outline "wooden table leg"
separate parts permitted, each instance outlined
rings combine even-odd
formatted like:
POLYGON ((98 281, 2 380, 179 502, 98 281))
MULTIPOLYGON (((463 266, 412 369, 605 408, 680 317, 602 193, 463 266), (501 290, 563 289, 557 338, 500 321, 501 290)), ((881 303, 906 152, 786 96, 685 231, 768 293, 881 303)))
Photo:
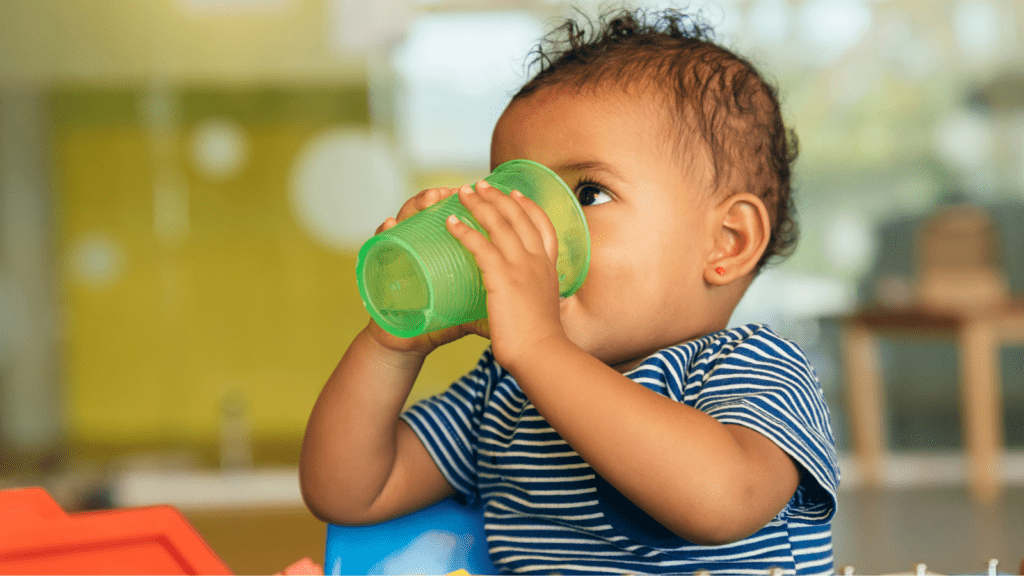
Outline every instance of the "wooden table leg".
POLYGON ((999 355, 999 343, 994 327, 990 321, 976 320, 965 323, 959 338, 964 437, 969 459, 970 476, 969 481, 972 496, 981 503, 991 503, 997 499, 1002 487, 1002 470, 1003 426, 999 355))
POLYGON ((885 452, 883 399, 878 356, 873 335, 865 326, 850 323, 844 328, 843 335, 844 360, 846 377, 845 385, 848 404, 848 412, 854 448, 865 484, 873 488, 881 488, 883 471, 883 456, 885 452))

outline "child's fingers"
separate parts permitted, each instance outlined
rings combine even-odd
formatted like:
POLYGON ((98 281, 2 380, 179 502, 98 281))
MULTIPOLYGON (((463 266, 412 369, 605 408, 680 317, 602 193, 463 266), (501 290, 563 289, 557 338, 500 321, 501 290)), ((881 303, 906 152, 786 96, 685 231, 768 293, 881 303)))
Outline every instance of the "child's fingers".
POLYGON ((484 203, 478 203, 480 207, 471 207, 477 217, 476 210, 484 210, 481 215, 485 220, 480 222, 491 235, 492 242, 496 242, 503 251, 516 251, 524 249, 531 253, 537 253, 544 250, 543 241, 533 221, 517 201, 499 190, 492 187, 485 181, 479 181, 477 185, 478 196, 493 208, 493 214, 488 217, 484 203), (504 237, 491 231, 487 225, 510 229, 514 233, 504 237))
POLYGON ((512 196, 523 209, 534 225, 539 233, 543 246, 544 250, 553 263, 557 261, 558 251, 558 241, 556 229, 545 211, 530 198, 526 196, 513 191, 512 196))
POLYGON ((481 233, 452 214, 446 220, 445 225, 449 232, 454 237, 460 241, 473 256, 482 270, 489 268, 491 263, 501 257, 497 248, 481 233))
POLYGON ((403 204, 397 216, 397 221, 402 221, 411 216, 425 209, 450 196, 455 192, 455 189, 441 187, 424 190, 415 195, 403 204))
POLYGON ((400 209, 397 218, 388 217, 375 232, 375 235, 387 230, 394 226, 399 222, 448 197, 455 193, 456 189, 440 187, 421 191, 413 197, 406 201, 400 209))
POLYGON ((375 231, 374 235, 380 234, 382 232, 387 230, 396 225, 397 225, 398 221, 392 217, 388 217, 375 231))
POLYGON ((431 188, 420 192, 404 203, 397 216, 397 221, 402 221, 432 204, 438 201, 440 193, 439 189, 435 188, 431 188))
POLYGON ((436 190, 436 194, 431 193, 428 197, 424 199, 421 209, 425 209, 432 205, 445 199, 457 192, 457 188, 440 187, 429 189, 428 192, 436 190))
MULTIPOLYGON (((501 253, 506 255, 513 260, 518 260, 519 255, 524 252, 523 245, 511 223, 506 218, 496 204, 502 200, 509 200, 505 198, 498 198, 487 194, 488 190, 478 185, 476 192, 468 185, 460 188, 459 193, 460 202, 472 213, 474 219, 486 232, 492 245, 501 253)), ((505 196, 499 191, 493 191, 498 195, 505 196)))

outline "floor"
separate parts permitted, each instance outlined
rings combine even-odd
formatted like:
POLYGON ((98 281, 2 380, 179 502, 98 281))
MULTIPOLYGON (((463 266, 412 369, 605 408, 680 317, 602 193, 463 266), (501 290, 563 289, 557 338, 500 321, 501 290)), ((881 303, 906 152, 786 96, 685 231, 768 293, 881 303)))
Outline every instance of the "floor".
POLYGON ((924 563, 928 571, 943 574, 987 574, 987 563, 992 557, 999 560, 998 571, 1017 575, 1024 552, 1024 486, 1008 488, 998 503, 991 506, 980 506, 971 502, 965 489, 958 487, 944 487, 892 490, 877 492, 859 490, 839 492, 839 505, 833 526, 834 552, 837 573, 842 574, 845 566, 852 565, 856 574, 914 573, 917 564, 924 563))
POLYGON ((303 557, 309 557, 319 564, 323 565, 325 549, 325 525, 317 520, 304 508, 270 508, 272 509, 183 511, 184 515, 210 546, 235 574, 272 574, 280 571, 303 557))

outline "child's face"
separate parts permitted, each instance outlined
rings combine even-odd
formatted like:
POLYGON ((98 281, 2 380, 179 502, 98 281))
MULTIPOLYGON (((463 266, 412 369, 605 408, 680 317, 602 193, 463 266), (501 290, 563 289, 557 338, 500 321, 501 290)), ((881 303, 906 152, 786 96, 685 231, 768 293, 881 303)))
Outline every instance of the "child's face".
POLYGON ((591 263, 586 281, 576 294, 561 301, 560 316, 567 336, 594 356, 624 372, 655 351, 723 328, 729 316, 710 301, 704 275, 713 246, 713 203, 703 184, 672 160, 665 135, 668 113, 658 109, 653 99, 631 96, 615 91, 596 96, 566 92, 548 87, 510 105, 499 120, 492 138, 491 169, 508 160, 523 158, 540 162, 558 173, 581 200, 591 234, 591 263), (579 183, 590 175, 605 188, 579 183), (601 163, 606 169, 572 166, 587 163, 601 163))

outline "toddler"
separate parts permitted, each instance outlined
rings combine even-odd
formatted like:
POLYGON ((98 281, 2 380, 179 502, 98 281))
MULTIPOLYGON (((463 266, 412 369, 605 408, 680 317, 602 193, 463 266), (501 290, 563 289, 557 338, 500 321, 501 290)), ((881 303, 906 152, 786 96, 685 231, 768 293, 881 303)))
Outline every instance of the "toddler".
POLYGON ((537 205, 517 192, 507 196, 486 184, 425 190, 410 200, 378 232, 456 192, 490 237, 451 217, 445 226, 477 259, 487 292, 487 319, 405 340, 388 334, 372 322, 355 338, 319 396, 308 423, 300 466, 302 493, 313 514, 340 524, 371 524, 411 512, 451 495, 483 504, 490 557, 502 571, 532 573, 630 573, 815 574, 833 571, 830 525, 839 477, 829 415, 814 371, 799 348, 763 325, 726 326, 746 288, 771 256, 786 255, 796 240, 789 183, 796 142, 782 122, 776 93, 747 61, 712 42, 700 19, 666 9, 653 21, 641 10, 608 14, 589 37, 572 19, 554 32, 566 38, 538 51, 542 69, 517 93, 495 126, 491 147, 491 168, 511 159, 532 159, 555 170, 575 192, 590 226, 592 253, 588 277, 575 295, 560 299, 555 262, 558 244, 550 221, 537 205), (435 348, 472 332, 492 341, 475 367, 441 394, 401 411, 424 359, 435 348))

